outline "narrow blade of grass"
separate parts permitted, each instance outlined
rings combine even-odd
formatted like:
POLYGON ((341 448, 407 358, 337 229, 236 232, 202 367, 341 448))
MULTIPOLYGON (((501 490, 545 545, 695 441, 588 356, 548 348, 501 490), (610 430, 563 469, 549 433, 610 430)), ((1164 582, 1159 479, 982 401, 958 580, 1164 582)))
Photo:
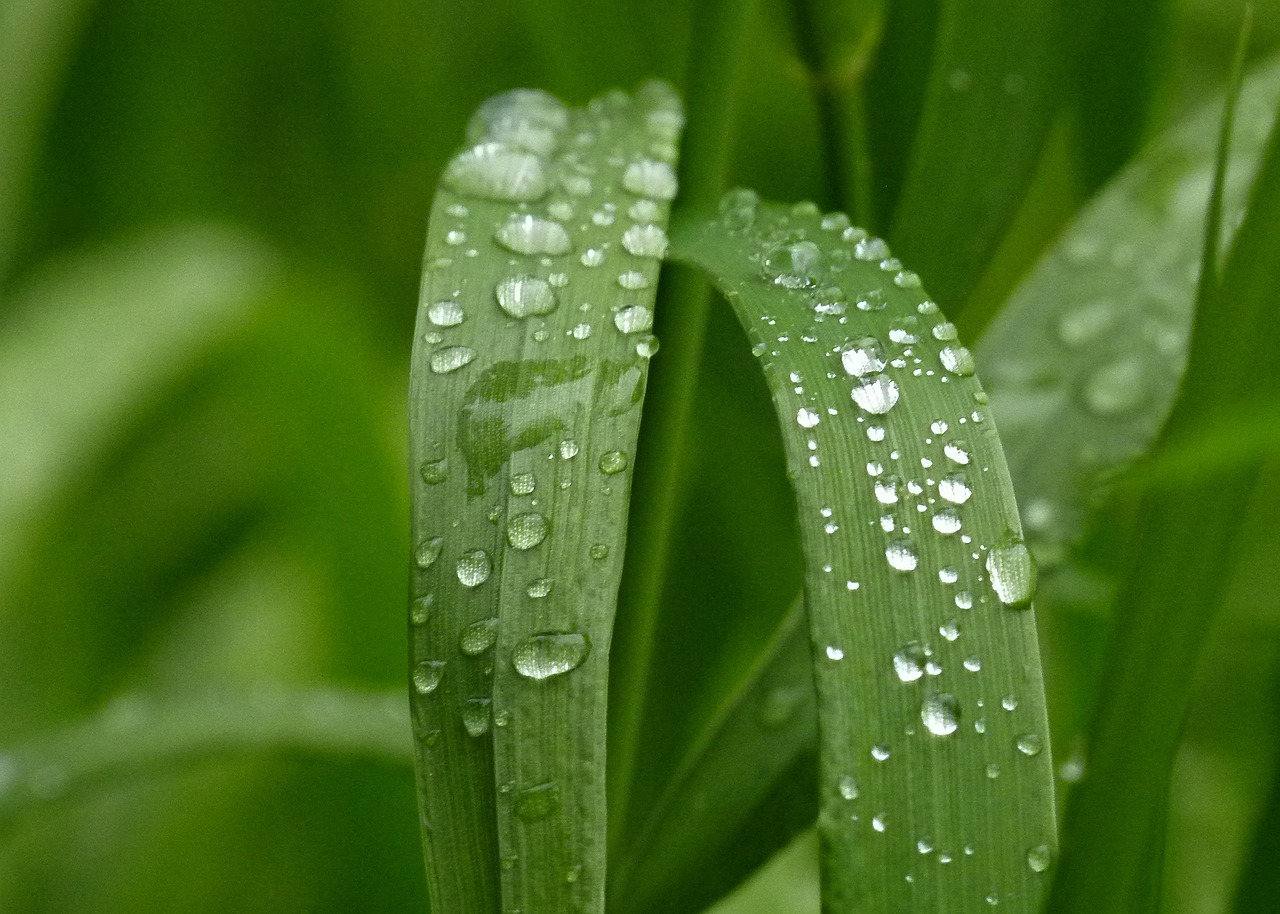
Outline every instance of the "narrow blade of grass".
POLYGON ((1054 808, 1043 694, 1030 600, 1035 581, 1000 449, 968 351, 955 340, 954 330, 880 239, 869 238, 840 215, 822 216, 814 206, 758 207, 749 191, 726 197, 722 219, 682 224, 675 240, 678 255, 705 268, 732 303, 762 361, 784 434, 806 556, 806 593, 819 713, 819 827, 824 847, 824 906, 829 910, 988 910, 991 897, 1008 910, 1037 910, 1054 842, 1054 808))
MULTIPOLYGON (((1115 603, 1117 624, 1111 642, 1098 712, 1090 733, 1088 775, 1068 806, 1064 835, 1065 857, 1047 910, 1057 913, 1150 911, 1158 908, 1160 880, 1150 876, 1157 867, 1171 772, 1190 693, 1193 671, 1237 556, 1239 528, 1263 462, 1260 457, 1185 485, 1173 498, 1167 491, 1151 490, 1142 499, 1134 553, 1115 603)), ((1280 273, 1274 250, 1280 227, 1280 130, 1273 129, 1245 214, 1217 284, 1210 276, 1202 289, 1182 395, 1171 416, 1162 447, 1175 447, 1217 416, 1225 403, 1264 403, 1280 396, 1280 334, 1276 329, 1273 304, 1280 273)), ((1280 453, 1280 436, 1273 436, 1268 454, 1280 453)))
POLYGON ((929 277, 933 293, 943 305, 959 313, 1018 208, 1035 171, 1049 126, 1059 103, 1059 87, 1065 67, 1062 36, 1065 4, 1058 0, 943 0, 940 5, 936 38, 920 119, 912 142, 907 170, 888 235, 903 258, 929 277))
POLYGON ((414 352, 410 404, 415 560, 411 598, 412 703, 428 883, 435 908, 460 914, 498 910, 602 910, 605 879, 604 743, 609 644, 625 536, 630 473, 647 370, 656 342, 648 333, 668 205, 677 190, 672 163, 682 122, 679 102, 656 83, 632 98, 613 92, 574 112, 543 93, 516 91, 483 105, 469 130, 474 146, 451 161, 433 209, 414 352))

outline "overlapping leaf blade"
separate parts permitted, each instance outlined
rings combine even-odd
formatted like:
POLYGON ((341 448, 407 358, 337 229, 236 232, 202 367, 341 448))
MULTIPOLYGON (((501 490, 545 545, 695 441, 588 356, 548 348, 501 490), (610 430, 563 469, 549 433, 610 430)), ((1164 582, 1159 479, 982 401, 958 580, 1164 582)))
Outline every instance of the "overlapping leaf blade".
POLYGON ((672 161, 682 122, 679 104, 665 86, 650 84, 635 99, 613 92, 572 113, 546 94, 520 90, 485 103, 468 129, 474 145, 451 161, 433 209, 414 354, 410 413, 415 551, 411 614, 412 703, 428 881, 436 908, 453 912, 508 910, 600 910, 603 904, 605 852, 604 744, 609 642, 626 526, 630 455, 634 450, 649 355, 657 348, 648 331, 668 205, 676 190, 672 161))
POLYGON ((683 225, 675 237, 678 255, 705 268, 733 305, 762 361, 784 434, 806 556, 806 593, 819 706, 820 828, 824 844, 824 904, 832 910, 986 910, 990 898, 1017 911, 1037 909, 1054 840, 1052 781, 1033 617, 1028 611, 1033 579, 999 445, 969 354, 912 273, 891 257, 884 242, 810 206, 757 209, 752 195, 742 192, 726 198, 723 219, 683 225))

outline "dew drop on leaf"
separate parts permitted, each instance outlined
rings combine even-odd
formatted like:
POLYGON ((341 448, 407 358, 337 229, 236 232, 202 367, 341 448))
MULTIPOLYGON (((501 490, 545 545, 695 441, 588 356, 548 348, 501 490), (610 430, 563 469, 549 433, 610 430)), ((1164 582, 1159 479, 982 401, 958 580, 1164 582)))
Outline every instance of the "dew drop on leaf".
POLYGON ((653 317, 652 312, 645 305, 633 305, 622 308, 614 314, 614 323, 616 328, 624 334, 628 334, 646 331, 652 327, 653 317))
POLYGON ((519 674, 527 678, 540 681, 567 673, 579 667, 586 659, 591 649, 588 639, 580 633, 546 633, 532 636, 516 647, 513 657, 513 666, 519 674))
POLYGON ((483 142, 455 156, 447 166, 442 179, 447 186, 462 195, 507 202, 531 202, 541 199, 548 191, 546 171, 542 160, 539 156, 500 142, 483 142))
POLYGON ((1028 850, 1026 858, 1028 867, 1034 872, 1039 873, 1043 873, 1047 871, 1051 865, 1052 857, 1051 851, 1048 845, 1042 844, 1033 847, 1028 850))
POLYGON ((893 655, 893 664, 894 670, 899 680, 905 683, 920 680, 924 674, 924 665, 926 661, 926 655, 922 646, 917 642, 910 642, 893 655))
POLYGON ((604 453, 601 457, 599 463, 599 468, 601 472, 607 476, 612 476, 624 471, 628 465, 627 455, 623 452, 618 450, 611 450, 604 453))
POLYGON ((852 391, 852 398, 857 405, 867 412, 876 415, 887 414, 899 400, 899 389, 897 383, 884 374, 878 374, 867 378, 860 378, 852 391))
POLYGON ((637 195, 662 200, 671 200, 676 196, 678 185, 674 170, 669 164, 650 159, 641 159, 628 165, 623 174, 622 183, 624 189, 637 195))
POLYGON ((481 549, 466 551, 458 560, 456 566, 456 573, 459 581, 466 587, 476 587, 487 581, 492 570, 491 562, 487 553, 481 549))
POLYGON ((1034 757, 1040 754, 1042 750, 1042 740, 1036 733, 1028 733, 1018 736, 1016 739, 1015 744, 1019 752, 1028 757, 1034 757))
POLYGON ((452 372, 465 366, 474 360, 477 354, 476 350, 470 347, 460 346, 454 346, 437 350, 430 355, 429 364, 431 371, 437 374, 444 374, 452 372))
POLYGON ((621 242, 624 249, 629 253, 637 257, 656 258, 662 258, 666 253, 668 241, 666 234, 661 227, 654 225, 633 225, 624 232, 621 242))
POLYGON ((844 776, 839 781, 837 787, 839 793, 842 798, 846 800, 854 800, 858 798, 860 794, 859 786, 855 778, 851 776, 844 776))
POLYGON ((883 352, 883 344, 875 337, 865 336, 853 343, 841 353, 841 360, 846 372, 850 375, 859 378, 880 372, 884 369, 886 362, 883 352))
POLYGON ((766 251, 761 261, 761 273, 764 278, 776 285, 789 289, 807 288, 814 285, 821 259, 821 252, 817 245, 809 241, 800 241, 792 243, 778 245, 766 251))
POLYGON ((425 539, 419 544, 415 554, 415 561, 419 568, 426 569, 432 566, 439 557, 443 548, 443 537, 437 536, 425 539))
POLYGON ((958 729, 960 716, 958 704, 953 696, 943 693, 931 693, 923 700, 920 713, 921 721, 929 732, 937 736, 949 736, 958 729))
POLYGON ((479 655, 493 647, 497 640, 499 620, 496 616, 474 622, 464 627, 459 635, 459 650, 464 654, 471 656, 479 655))
POLYGON ((416 664, 413 670, 412 679, 415 691, 420 694, 424 695, 433 693, 438 687, 443 676, 445 663, 441 661, 423 661, 416 664))
POLYGON ((543 577, 532 580, 526 587, 526 593, 532 599, 542 599, 549 595, 553 587, 553 579, 543 577))
POLYGON ((535 491, 536 481, 534 474, 526 472, 514 474, 510 477, 509 486, 512 495, 518 497, 530 495, 535 491))
POLYGON ((891 541, 886 548, 885 553, 889 565, 896 570, 902 572, 909 572, 914 571, 918 563, 918 558, 911 540, 906 538, 899 538, 891 541))
POLYGON ((986 565, 992 587, 1003 606, 1015 609, 1026 608, 1030 606, 1036 587, 1036 571, 1034 559, 1025 544, 1010 531, 998 542, 992 546, 987 556, 986 565))
POLYGON ((531 549, 544 542, 549 530, 549 523, 543 514, 536 512, 517 514, 509 520, 506 533, 508 543, 515 549, 523 551, 531 549))
POLYGON ((462 706, 461 715, 464 727, 468 735, 479 738, 489 732, 491 720, 490 708, 492 699, 484 698, 472 698, 466 700, 462 706))
POLYGON ((968 501, 972 494, 965 477, 962 473, 954 473, 943 477, 938 483, 938 493, 941 498, 953 504, 961 505, 968 501))
POLYGON ((972 375, 975 369, 974 360, 970 351, 962 346, 949 345, 942 348, 939 354, 939 359, 943 367, 948 371, 960 377, 967 377, 972 375))
POLYGON ((528 255, 561 255, 570 251, 571 243, 565 227, 558 222, 530 214, 512 215, 494 233, 494 240, 512 252, 528 255))
POLYGON ((495 294, 499 306, 512 317, 521 318, 548 314, 556 310, 558 302, 555 292, 549 283, 544 280, 528 276, 516 276, 503 281, 496 287, 495 294))
POLYGON ((457 301, 445 299, 434 302, 428 308, 428 318, 432 324, 438 327, 452 327, 461 324, 465 318, 465 311, 457 301))

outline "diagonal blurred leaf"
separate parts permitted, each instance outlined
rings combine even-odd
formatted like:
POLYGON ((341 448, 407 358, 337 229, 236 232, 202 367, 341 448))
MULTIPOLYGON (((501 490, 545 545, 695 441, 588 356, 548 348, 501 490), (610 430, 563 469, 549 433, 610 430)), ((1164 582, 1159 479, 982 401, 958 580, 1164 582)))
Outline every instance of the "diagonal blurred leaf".
POLYGON ((819 712, 820 831, 824 844, 824 906, 832 910, 987 910, 990 898, 1017 911, 1037 909, 1054 838, 1052 780, 1033 618, 1028 610, 1035 582, 999 446, 967 348, 881 239, 870 238, 838 214, 822 217, 814 206, 758 207, 754 195, 740 191, 726 197, 722 219, 679 225, 674 244, 679 256, 706 268, 733 305, 760 355, 782 427, 806 555, 806 593, 819 712), (1016 821, 1002 813, 1011 807, 1023 811, 1016 821))
POLYGON ((929 278, 934 292, 943 305, 959 313, 1021 203, 1032 178, 1053 117, 1059 105, 1059 86, 1065 66, 1062 37, 1070 6, 1060 0, 940 0, 935 45, 919 121, 911 143, 907 168, 888 236, 903 257, 929 278))
POLYGON ((657 349, 650 329, 658 264, 668 244, 663 227, 676 184, 673 162, 683 117, 671 90, 651 83, 635 99, 613 92, 574 112, 544 93, 518 90, 482 105, 468 133, 475 145, 451 161, 433 209, 411 381, 410 417, 415 559, 411 616, 412 699, 424 840, 433 904, 446 911, 602 909, 605 881, 604 741, 609 644, 624 542, 630 474, 649 356, 657 349))

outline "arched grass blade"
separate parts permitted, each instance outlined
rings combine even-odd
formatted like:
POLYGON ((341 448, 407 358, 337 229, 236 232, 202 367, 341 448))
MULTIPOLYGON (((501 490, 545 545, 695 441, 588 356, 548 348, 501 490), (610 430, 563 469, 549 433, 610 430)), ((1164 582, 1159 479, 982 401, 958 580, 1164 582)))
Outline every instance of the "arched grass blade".
POLYGON ((726 196, 721 219, 681 225, 674 243, 678 255, 705 268, 732 304, 760 356, 784 433, 806 556, 805 586, 819 707, 820 817, 824 865, 824 906, 831 911, 980 911, 994 898, 1005 910, 1034 911, 1038 906, 1054 841, 1053 787, 1031 598, 1035 581, 1000 447, 969 352, 909 271, 878 240, 813 206, 759 207, 749 191, 726 196))
POLYGON ((546 94, 520 90, 485 102, 468 131, 474 145, 450 162, 432 212, 411 382, 414 565, 410 611, 412 704, 429 888, 436 909, 453 912, 602 910, 605 872, 604 742, 609 642, 623 551, 629 478, 649 357, 658 346, 649 332, 658 267, 666 248, 665 220, 676 186, 672 163, 683 117, 678 102, 666 87, 653 83, 635 97, 613 92, 574 112, 546 94))

